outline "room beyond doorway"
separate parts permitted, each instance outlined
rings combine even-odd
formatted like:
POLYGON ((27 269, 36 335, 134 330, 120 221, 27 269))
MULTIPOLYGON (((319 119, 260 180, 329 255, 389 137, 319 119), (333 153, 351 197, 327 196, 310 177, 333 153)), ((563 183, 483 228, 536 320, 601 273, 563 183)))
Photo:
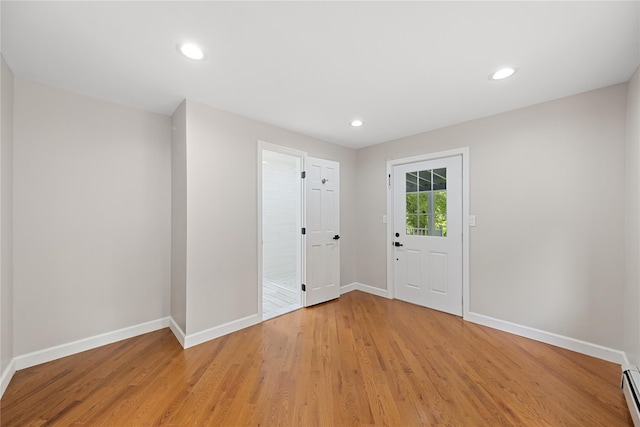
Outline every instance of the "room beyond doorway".
POLYGON ((261 158, 262 182, 262 319, 269 319, 302 307, 302 297, 300 285, 302 274, 302 244, 300 231, 302 226, 302 185, 301 181, 302 157, 273 150, 263 149, 261 158))

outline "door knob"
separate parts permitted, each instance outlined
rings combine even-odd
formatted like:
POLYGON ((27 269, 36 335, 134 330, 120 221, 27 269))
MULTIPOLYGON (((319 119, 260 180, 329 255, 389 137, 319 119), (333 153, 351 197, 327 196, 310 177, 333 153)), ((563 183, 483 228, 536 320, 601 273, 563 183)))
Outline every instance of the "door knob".
POLYGON ((339 240, 340 238, 340 236, 336 234, 333 238, 333 240, 339 240))
POLYGON ((394 246, 396 247, 400 247, 404 245, 398 242, 394 242, 394 246))

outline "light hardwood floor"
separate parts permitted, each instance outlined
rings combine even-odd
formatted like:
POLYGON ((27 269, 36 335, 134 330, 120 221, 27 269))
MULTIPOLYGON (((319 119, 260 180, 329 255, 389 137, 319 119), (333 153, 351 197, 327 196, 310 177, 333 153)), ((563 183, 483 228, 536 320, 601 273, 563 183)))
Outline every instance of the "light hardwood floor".
POLYGON ((149 426, 153 425, 216 426, 322 425, 327 426, 385 425, 394 426, 432 425, 452 426, 632 426, 619 385, 620 369, 618 365, 466 322, 456 317, 394 300, 389 300, 355 291, 331 302, 286 314, 263 323, 183 351, 168 329, 151 333, 17 372, 0 402, 1 426, 68 425, 149 426))

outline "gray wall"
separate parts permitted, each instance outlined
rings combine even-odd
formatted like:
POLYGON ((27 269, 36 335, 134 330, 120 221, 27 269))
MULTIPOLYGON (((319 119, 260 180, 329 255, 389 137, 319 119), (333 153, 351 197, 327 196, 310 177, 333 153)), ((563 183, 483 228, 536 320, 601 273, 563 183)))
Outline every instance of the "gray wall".
POLYGON ((622 318, 624 267, 624 234, 626 85, 622 84, 517 110, 362 149, 357 151, 358 189, 358 278, 361 283, 386 289, 386 229, 380 218, 386 211, 385 169, 386 160, 468 146, 470 150, 470 213, 477 215, 477 227, 470 229, 470 308, 472 312, 617 349, 622 348, 622 318))
POLYGON ((63 91, 16 77, 14 104, 14 332, 15 355, 20 355, 165 317, 170 314, 171 119, 166 116, 125 107, 63 91))
POLYGON ((356 177, 356 154, 353 150, 281 129, 195 102, 186 101, 187 157, 187 334, 192 334, 257 313, 258 278, 257 271, 257 145, 260 140, 308 152, 312 156, 338 161, 341 166, 341 283, 346 284, 355 281, 356 219, 355 187, 356 177))
POLYGON ((477 215, 478 226, 471 229, 471 308, 473 312, 626 351, 639 363, 640 321, 634 312, 640 299, 638 279, 638 206, 640 198, 638 109, 638 71, 629 85, 618 85, 354 151, 187 100, 171 118, 68 93, 19 78, 14 80, 14 305, 9 294, 11 207, 8 143, 6 123, 11 123, 7 83, 10 72, 2 65, 2 219, 2 367, 9 361, 11 309, 13 309, 15 356, 171 315, 188 335, 257 313, 257 140, 261 140, 305 151, 314 156, 341 162, 341 282, 386 287, 386 229, 380 218, 386 211, 385 160, 466 146, 470 147, 471 213, 477 215), (628 158, 627 222, 633 233, 625 242, 625 140, 628 158), (625 278, 624 247, 629 258, 625 278), (623 347, 623 304, 625 332, 623 347))
POLYGON ((624 302, 624 350, 632 364, 640 365, 640 69, 639 67, 628 84, 627 99, 627 135, 626 170, 627 174, 626 207, 626 228, 625 232, 626 240, 626 268, 624 302))
POLYGON ((0 90, 0 136, 1 140, 0 147, 0 259, 0 346, 0 374, 4 373, 14 355, 13 342, 14 338, 13 329, 13 197, 13 74, 4 59, 0 56, 1 63, 0 76, 1 81, 0 90))
POLYGON ((172 117, 171 173, 171 316, 184 333, 186 333, 186 273, 187 205, 187 186, 186 175, 187 171, 186 154, 187 135, 186 130, 186 100, 177 108, 172 117))

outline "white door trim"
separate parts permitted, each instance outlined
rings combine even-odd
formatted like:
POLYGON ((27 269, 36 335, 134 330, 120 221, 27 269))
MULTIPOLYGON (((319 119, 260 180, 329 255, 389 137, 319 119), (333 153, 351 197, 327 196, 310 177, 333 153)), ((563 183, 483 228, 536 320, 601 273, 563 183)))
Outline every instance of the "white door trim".
MULTIPOLYGON (((286 154, 301 158, 301 168, 304 170, 307 154, 306 152, 258 140, 257 149, 257 248, 257 259, 258 263, 257 274, 258 293, 257 297, 258 317, 259 322, 263 321, 263 288, 262 284, 263 278, 263 247, 262 243, 263 221, 262 190, 262 170, 263 152, 264 150, 286 154)), ((300 250, 301 260, 301 276, 305 278, 305 243, 303 237, 300 250)), ((302 193, 301 197, 302 209, 302 224, 304 227, 305 221, 305 208, 306 204, 304 192, 304 184, 301 188, 302 193)))
POLYGON ((387 189, 386 214, 387 232, 387 287, 389 298, 395 298, 394 271, 394 253, 392 244, 394 240, 393 233, 393 226, 394 222, 393 213, 393 188, 391 181, 394 166, 428 160, 432 160, 447 157, 458 156, 462 156, 462 228, 463 236, 462 249, 463 313, 463 318, 467 319, 469 315, 469 203, 469 146, 450 150, 397 159, 387 160, 387 177, 386 181, 387 189))

